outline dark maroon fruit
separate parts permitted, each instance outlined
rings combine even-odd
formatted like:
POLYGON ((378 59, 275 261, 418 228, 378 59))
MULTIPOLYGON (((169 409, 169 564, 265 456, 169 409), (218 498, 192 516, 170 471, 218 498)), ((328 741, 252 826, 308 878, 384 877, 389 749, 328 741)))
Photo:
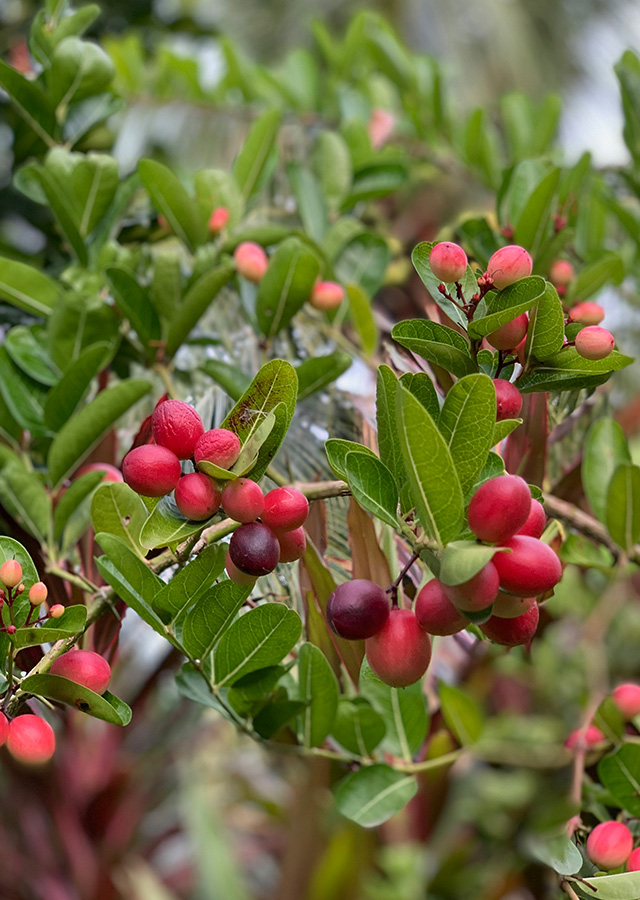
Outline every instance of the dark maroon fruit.
POLYGON ((385 591, 375 583, 365 579, 355 579, 338 586, 329 597, 326 609, 327 621, 334 632, 339 636, 349 640, 358 640, 368 638, 379 632, 386 622, 389 615, 389 602, 385 591))
POLYGON ((261 523, 251 522, 240 526, 233 534, 229 546, 229 554, 232 562, 238 569, 248 575, 259 576, 267 574, 275 569, 280 557, 280 547, 277 537, 269 527, 261 523))

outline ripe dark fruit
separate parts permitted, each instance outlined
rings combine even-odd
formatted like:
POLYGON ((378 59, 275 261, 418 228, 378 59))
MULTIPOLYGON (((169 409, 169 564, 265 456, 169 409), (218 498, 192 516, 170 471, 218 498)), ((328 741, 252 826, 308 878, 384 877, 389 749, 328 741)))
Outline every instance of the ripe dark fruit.
POLYGON ((500 475, 482 484, 475 492, 471 500, 468 511, 468 524, 474 534, 483 541, 501 543, 515 534, 526 523, 531 507, 531 497, 529 488, 524 479, 514 475, 500 475))
POLYGON ((195 445, 204 432, 204 428, 201 418, 193 407, 184 402, 176 400, 166 400, 156 406, 152 416, 152 427, 154 439, 158 445, 168 448, 180 459, 188 459, 193 456, 195 445))
POLYGON ((514 283, 520 279, 531 275, 533 263, 531 256, 523 247, 516 245, 508 245, 495 252, 489 260, 487 267, 487 273, 492 279, 496 288, 500 290, 514 283))
POLYGON ((16 760, 28 765, 40 765, 50 760, 55 751, 55 736, 52 728, 45 720, 35 715, 22 715, 12 720, 9 724, 7 740, 7 749, 16 760))
POLYGON ((242 525, 233 533, 229 546, 229 552, 231 560, 238 569, 248 575, 259 576, 267 574, 275 569, 280 557, 280 546, 276 536, 272 530, 264 524, 254 522, 242 525))
POLYGON ((466 582, 455 586, 443 585, 444 592, 451 602, 460 610, 464 612, 477 612, 486 608, 492 604, 498 593, 499 587, 499 579, 497 569, 490 560, 479 572, 466 582))
POLYGON ((525 312, 511 321, 501 326, 497 329, 486 336, 488 343, 497 350, 511 350, 517 347, 524 339, 526 335, 528 327, 528 317, 525 312))
POLYGON ((450 283, 459 282, 465 274, 468 262, 466 253, 458 244, 451 242, 440 242, 433 247, 429 256, 429 265, 434 275, 442 282, 450 283))
POLYGON ((165 447, 154 444, 146 444, 138 447, 130 451, 125 457, 122 465, 124 480, 135 492, 144 496, 155 497, 165 496, 174 489, 181 475, 181 468, 179 459, 172 451, 165 447))
POLYGON ((227 484, 222 491, 221 501, 225 514, 236 521, 243 523, 253 522, 262 515, 264 507, 264 494, 257 483, 247 478, 238 478, 227 484))
POLYGON ((225 561, 225 568, 230 579, 232 581, 237 584, 245 586, 255 584, 257 578, 241 571, 233 564, 228 549, 227 551, 225 561))
POLYGON ((237 435, 229 430, 220 428, 207 431, 197 441, 194 451, 194 457, 196 464, 206 460, 224 469, 230 468, 237 460, 241 450, 241 444, 237 435))
POLYGON ((615 343, 614 337, 608 330, 598 326, 592 325, 584 328, 576 335, 575 342, 575 348, 579 355, 590 360, 598 360, 608 357, 613 350, 615 343))
POLYGON ((329 597, 326 609, 326 617, 331 628, 338 636, 350 640, 357 640, 369 638, 378 633, 388 620, 390 610, 388 596, 380 586, 366 579, 355 579, 338 586, 329 597))
POLYGON ((493 615, 502 618, 515 618, 520 616, 527 612, 537 601, 537 597, 520 597, 500 591, 493 605, 493 615))
POLYGON ((365 651, 368 662, 374 673, 385 683, 394 687, 405 687, 418 681, 426 671, 431 658, 431 642, 427 633, 421 628, 413 611, 399 608, 392 608, 386 622, 380 631, 366 640, 365 651))
POLYGON ((537 630, 539 619, 539 608, 535 603, 526 613, 515 618, 501 618, 494 615, 485 623, 480 626, 481 631, 494 642, 505 646, 528 645, 537 630))
POLYGON ((215 482, 208 475, 198 472, 194 472, 181 477, 175 489, 175 500, 179 510, 186 518, 197 521, 204 521, 216 513, 220 505, 221 493, 215 482))
POLYGON ((293 562, 301 558, 305 552, 306 548, 306 538, 303 526, 288 532, 277 533, 277 538, 280 545, 280 563, 293 562))
POLYGON ((613 821, 599 823, 591 832, 587 840, 586 849, 587 855, 592 863, 600 869, 609 870, 617 868, 625 863, 633 850, 633 835, 627 826, 620 822, 613 821))
POLYGON ((522 397, 517 387, 510 382, 504 379, 499 378, 494 380, 494 384, 496 391, 497 411, 496 420, 501 421, 507 419, 517 418, 522 410, 522 397))
POLYGON ((525 535, 536 538, 540 538, 544 531, 546 523, 546 515, 543 506, 539 501, 532 499, 530 512, 526 522, 516 533, 520 535, 525 535))
POLYGON ((561 580, 562 568, 559 558, 549 546, 536 538, 523 535, 517 535, 502 543, 505 547, 511 549, 510 553, 497 553, 494 558, 494 563, 498 571, 501 588, 506 592, 525 597, 537 596, 550 590, 561 580))
POLYGON ((612 702, 617 706, 625 720, 629 720, 634 718, 640 714, 640 685, 632 683, 624 683, 615 688, 611 695, 612 702))
POLYGON ((457 633, 466 627, 467 621, 447 597, 444 591, 443 586, 437 579, 433 579, 421 589, 416 598, 414 609, 415 615, 419 625, 427 634, 445 636, 457 633))
POLYGON ((301 492, 289 487, 280 487, 269 491, 264 497, 264 509, 261 517, 263 522, 275 531, 290 531, 303 525, 307 518, 309 506, 308 500, 301 492))
POLYGON ((54 660, 49 672, 53 675, 58 675, 85 687, 99 694, 103 694, 107 690, 111 676, 111 670, 108 662, 100 654, 86 650, 72 650, 54 660))

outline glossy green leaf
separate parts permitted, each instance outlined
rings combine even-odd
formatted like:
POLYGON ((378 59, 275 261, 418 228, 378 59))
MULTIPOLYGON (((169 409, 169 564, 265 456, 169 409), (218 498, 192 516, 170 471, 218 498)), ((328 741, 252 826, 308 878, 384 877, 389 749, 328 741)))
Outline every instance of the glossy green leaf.
POLYGON ((606 522, 608 488, 614 472, 621 463, 631 463, 631 458, 624 433, 621 426, 613 418, 603 417, 593 423, 590 427, 585 441, 581 473, 585 493, 590 506, 595 516, 602 522, 606 522))
POLYGON ((583 882, 571 881, 571 885, 579 897, 597 898, 597 900, 636 900, 640 895, 640 872, 634 872, 590 878, 585 878, 583 882))
POLYGON ((155 160, 143 159, 137 164, 141 180, 158 212, 164 215, 172 230, 192 251, 205 239, 205 230, 199 216, 196 203, 189 195, 176 176, 170 169, 155 160))
POLYGON ((469 334, 472 338, 477 339, 484 337, 533 307, 546 290, 546 281, 539 276, 529 276, 518 281, 500 291, 490 293, 487 298, 487 312, 485 316, 469 323, 469 334))
POLYGON ((479 544, 474 541, 466 541, 462 540, 449 543, 444 549, 441 556, 441 566, 439 580, 444 584, 454 586, 466 582, 479 572, 493 557, 501 548, 479 544))
POLYGON ((184 342, 217 295, 230 279, 235 271, 234 263, 224 263, 210 270, 203 275, 189 288, 177 309, 168 327, 166 352, 168 356, 173 356, 178 349, 184 342))
POLYGON ((554 166, 538 183, 529 196, 515 225, 514 243, 529 248, 535 259, 538 250, 546 236, 551 218, 555 210, 554 200, 560 175, 560 169, 554 166))
POLYGON ((128 546, 142 557, 146 556, 146 551, 140 543, 140 536, 141 530, 148 516, 146 507, 140 496, 125 483, 109 483, 101 486, 94 492, 91 508, 91 514, 93 526, 95 533, 106 532, 121 538, 128 546))
POLYGON ((254 671, 240 679, 228 690, 227 697, 229 703, 238 714, 247 717, 256 711, 263 705, 265 697, 269 697, 275 690, 278 682, 287 671, 286 666, 278 665, 254 671))
POLYGON ((311 161, 313 170, 320 183, 329 208, 335 212, 340 206, 351 186, 353 177, 352 163, 348 147, 342 136, 335 131, 323 130, 317 135, 312 152, 311 161))
POLYGON ((192 535, 200 532, 213 523, 215 517, 205 521, 196 521, 185 518, 179 511, 172 496, 165 496, 156 504, 151 513, 143 525, 140 535, 140 544, 148 550, 177 545, 192 535))
POLYGON ((219 544, 212 544, 204 548, 200 554, 177 571, 154 599, 154 608, 169 619, 174 621, 185 611, 189 609, 205 592, 209 590, 223 572, 226 546, 219 544))
POLYGON ((96 534, 96 541, 107 555, 96 559, 96 564, 104 580, 112 587, 116 594, 159 634, 166 638, 167 634, 163 622, 154 610, 155 599, 165 585, 123 540, 116 536, 104 533, 96 534))
POLYGON ((336 276, 341 284, 358 286, 366 297, 371 297, 378 291, 382 284, 391 256, 388 246, 380 236, 369 232, 365 232, 356 235, 345 245, 335 260, 334 269, 336 276))
POLYGON ((57 108, 58 116, 72 103, 102 92, 109 87, 115 73, 113 62, 101 47, 95 43, 83 40, 75 35, 70 35, 59 42, 53 52, 50 66, 45 72, 48 90, 57 108))
POLYGON ((49 357, 44 339, 44 330, 37 327, 15 326, 6 334, 4 345, 12 361, 25 373, 40 384, 51 386, 57 382, 62 374, 49 357))
POLYGON ((349 305, 351 321, 355 328, 362 350, 366 356, 371 356, 378 346, 379 332, 373 313, 370 298, 364 289, 355 284, 349 283, 346 289, 349 305))
POLYGON ((624 744, 619 749, 603 758, 598 765, 598 775, 602 783, 620 805, 624 809, 634 816, 640 815, 640 747, 632 744, 624 744))
POLYGON ((50 317, 47 326, 50 356, 56 365, 64 372, 68 371, 71 367, 89 347, 97 345, 108 345, 104 357, 106 365, 119 340, 118 321, 113 308, 99 297, 87 297, 77 293, 69 293, 57 304, 50 317))
POLYGON ((461 379, 453 385, 447 394, 438 421, 438 426, 451 455, 464 494, 473 486, 484 464, 493 442, 496 412, 496 393, 492 380, 485 374, 472 374, 461 379))
POLYGON ((319 181, 313 172, 308 168, 297 162, 287 164, 287 174, 296 200, 299 216, 305 231, 314 241, 321 243, 328 226, 327 219, 327 212, 324 195, 319 181))
POLYGON ((73 637, 84 630, 87 616, 87 608, 82 604, 75 604, 66 608, 62 616, 57 619, 50 619, 45 623, 35 626, 29 626, 18 629, 15 634, 10 637, 11 642, 18 650, 27 647, 36 646, 46 643, 53 643, 64 638, 73 637))
POLYGON ((182 299, 182 275, 180 261, 180 255, 176 247, 168 248, 161 246, 154 255, 153 268, 153 278, 150 289, 154 306, 163 323, 170 322, 176 315, 182 299))
POLYGON ((544 291, 530 313, 525 349, 525 357, 527 364, 531 357, 543 361, 552 357, 561 350, 564 340, 564 310, 556 289, 551 283, 547 282, 544 291))
POLYGON ((365 698, 382 718, 386 729, 386 735, 381 745, 381 749, 409 762, 425 740, 428 728, 428 717, 425 698, 419 682, 402 689, 393 688, 382 682, 373 672, 365 659, 362 664, 360 675, 359 689, 361 696, 365 698))
POLYGON ((0 298, 21 309, 38 316, 48 316, 51 310, 55 305, 61 293, 59 285, 45 274, 32 266, 12 259, 0 258, 0 298))
POLYGON ((248 388, 251 382, 251 377, 235 366, 218 360, 209 359, 205 361, 200 367, 203 372, 208 375, 218 384, 222 387, 232 400, 237 401, 248 388))
POLYGON ((38 84, 29 80, 3 60, 0 60, 0 87, 4 89, 20 115, 44 143, 51 147, 56 131, 55 111, 51 100, 38 84))
POLYGON ((549 837, 541 835, 530 835, 526 841, 526 851, 538 861, 551 868, 561 875, 571 875, 580 871, 583 863, 582 855, 577 847, 566 834, 549 837))
POLYGON ((406 373, 401 376, 399 380, 421 403, 436 422, 439 418, 441 406, 438 398, 438 394, 431 378, 427 373, 420 372, 416 373, 406 373))
POLYGON ((129 724, 131 717, 131 710, 125 703, 107 692, 101 696, 85 687, 60 676, 48 674, 36 674, 26 677, 21 684, 21 689, 26 693, 32 694, 65 703, 96 718, 103 720, 111 724, 123 726, 129 724))
POLYGON ((298 379, 298 401, 328 386, 338 379, 352 364, 351 356, 343 351, 338 350, 326 355, 310 357, 295 368, 298 379))
POLYGON ((353 495, 360 505, 375 516, 393 527, 397 527, 398 521, 397 513, 398 499, 398 490, 393 475, 385 465, 375 457, 359 452, 347 453, 345 460, 346 478, 353 495))
POLYGON ((633 359, 614 350, 609 356, 600 360, 589 360, 581 357, 573 347, 566 347, 518 379, 517 386, 522 393, 537 391, 565 390, 591 387, 605 382, 612 372, 624 368, 632 363, 633 359))
POLYGON ((103 478, 103 473, 99 471, 91 471, 73 480, 71 484, 62 494, 56 502, 53 519, 54 527, 54 539, 59 542, 70 518, 83 501, 101 482, 103 478))
POLYGON ((298 652, 298 698, 304 705, 304 710, 301 714, 301 729, 303 745, 308 748, 320 746, 332 729, 337 712, 339 692, 338 681, 327 659, 319 648, 308 642, 302 645, 298 652))
POLYGON ((600 259, 579 271, 574 283, 571 285, 570 296, 585 300, 594 294, 608 283, 619 284, 624 276, 624 264, 620 255, 613 253, 605 253, 600 259))
POLYGON ((279 110, 271 109, 266 112, 253 124, 241 150, 233 165, 233 174, 240 188, 245 199, 250 197, 260 185, 261 177, 274 148, 276 139, 280 125, 281 116, 279 110))
POLYGON ((334 790, 336 805, 338 809, 344 816, 362 827, 372 828, 381 824, 403 809, 416 793, 418 788, 417 781, 414 776, 401 773, 384 764, 377 764, 364 767, 348 775, 337 784, 334 790))
POLYGON ((369 448, 355 442, 339 439, 330 439, 324 444, 328 462, 333 472, 340 478, 346 480, 346 457, 348 453, 355 452, 363 453, 373 458, 377 459, 376 454, 369 448))
POLYGON ((283 698, 268 702, 253 718, 253 728, 261 738, 269 740, 275 737, 290 722, 303 711, 304 705, 301 701, 283 698))
MULTIPOLYGON (((114 297, 117 304, 131 324, 144 347, 151 341, 159 341, 161 334, 160 322, 154 308, 150 301, 147 290, 143 288, 130 271, 120 266, 110 266, 105 270, 111 284, 114 297)), ((155 346, 151 352, 155 355, 155 346)))
POLYGON ((610 535, 625 551, 630 552, 640 538, 640 467, 624 462, 616 467, 609 483, 607 494, 606 509, 606 525, 610 535))
POLYGON ((44 421, 54 431, 60 430, 73 415, 87 392, 94 377, 98 374, 110 350, 110 346, 104 343, 93 345, 84 350, 47 395, 44 404, 44 421))
POLYGON ((179 625, 178 634, 187 653, 194 659, 205 659, 231 625, 236 615, 251 592, 253 586, 242 586, 225 579, 201 594, 179 625))
POLYGON ((448 727, 461 745, 465 746, 475 743, 480 737, 484 728, 484 715, 477 702, 461 689, 447 684, 441 683, 439 687, 442 714, 448 727))
POLYGON ((17 523, 40 542, 46 545, 49 541, 52 511, 51 497, 46 491, 40 478, 33 472, 27 471, 20 461, 11 461, 0 471, 0 502, 6 511, 14 518, 17 523))
POLYGON ((381 462, 391 471, 398 486, 403 484, 406 477, 402 452, 397 432, 396 398, 398 379, 393 371, 388 366, 382 365, 378 367, 376 397, 376 416, 378 435, 378 444, 381 462))
POLYGON ((48 433, 44 423, 44 406, 46 395, 46 389, 28 376, 18 368, 9 356, 6 347, 0 345, 0 392, 12 416, 21 427, 29 430, 33 436, 43 436, 48 433))
POLYGON ((398 343, 422 357, 429 362, 442 367, 457 377, 462 377, 477 371, 477 366, 470 354, 469 340, 451 328, 423 319, 401 321, 392 328, 392 336, 398 343))
POLYGON ((271 338, 286 326, 309 298, 314 284, 319 272, 319 264, 316 255, 297 238, 289 238, 283 241, 270 259, 268 269, 259 285, 256 303, 256 313, 258 325, 265 337, 271 338))
POLYGON ((337 742, 349 752, 365 758, 371 754, 384 738, 386 730, 383 718, 365 699, 356 697, 352 699, 341 699, 338 705, 336 716, 331 733, 337 742))
POLYGON ((491 446, 493 447, 500 443, 520 425, 522 424, 523 420, 519 418, 517 419, 506 419, 496 422, 493 433, 491 446))

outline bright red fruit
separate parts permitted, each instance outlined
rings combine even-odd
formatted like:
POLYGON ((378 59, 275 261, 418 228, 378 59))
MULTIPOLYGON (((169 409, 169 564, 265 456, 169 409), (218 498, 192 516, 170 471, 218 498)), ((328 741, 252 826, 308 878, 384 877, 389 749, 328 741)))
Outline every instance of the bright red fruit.
POLYGON ((442 282, 451 283, 458 282, 462 279, 466 271, 468 261, 466 253, 458 244, 451 242, 440 242, 433 247, 429 256, 429 263, 432 273, 442 282))
POLYGON ((55 751, 55 736, 52 728, 45 720, 35 715, 28 714, 17 717, 10 722, 6 744, 9 751, 16 760, 29 765, 40 765, 50 760, 55 751))
POLYGON ((107 463, 90 463, 81 466, 73 476, 74 479, 78 478, 85 474, 92 472, 99 471, 103 472, 103 482, 109 482, 120 483, 124 480, 121 471, 114 466, 107 463))
POLYGON ((161 497, 171 492, 175 487, 181 475, 181 468, 179 459, 170 449, 156 444, 149 444, 140 446, 132 450, 125 456, 122 466, 124 481, 136 492, 144 496, 155 497, 161 497))
POLYGON ((444 591, 443 586, 437 579, 433 579, 421 589, 416 598, 414 610, 417 621, 421 628, 429 634, 443 636, 455 634, 467 627, 468 622, 448 598, 444 591))
POLYGON ((196 464, 206 460, 224 469, 229 469, 237 460, 241 450, 241 442, 236 434, 226 429, 221 428, 208 430, 197 441, 194 451, 194 457, 196 464))
POLYGON ((501 326, 497 329, 486 336, 488 343, 497 350, 511 350, 517 347, 524 339, 526 335, 528 327, 528 317, 525 312, 511 321, 501 326))
POLYGON ((587 326, 598 326, 605 316, 605 312, 601 305, 594 302, 586 301, 575 305, 569 312, 569 319, 573 322, 577 322, 587 326))
POLYGON ((587 855, 592 863, 600 869, 609 870, 617 868, 625 863, 633 850, 633 835, 627 826, 620 822, 613 821, 599 823, 591 832, 587 840, 586 849, 587 855))
POLYGON ((326 281, 324 282, 317 282, 314 286, 309 301, 314 308, 325 311, 331 310, 337 308, 342 302, 344 298, 344 288, 336 282, 326 281))
POLYGON ((180 478, 175 489, 175 501, 180 511, 186 518, 196 521, 203 521, 214 515, 220 507, 221 493, 216 483, 204 473, 195 472, 184 475, 180 478))
POLYGON ((587 728, 583 735, 579 729, 572 732, 565 741, 565 745, 568 749, 572 750, 578 747, 581 742, 584 742, 584 747, 589 748, 595 746, 605 741, 605 736, 601 730, 591 723, 587 728))
POLYGON ((497 596, 500 584, 497 569, 490 560, 479 572, 466 582, 453 586, 443 585, 443 590, 451 602, 461 611, 476 612, 481 611, 491 605, 497 596))
POLYGON ((632 683, 624 683, 615 688, 611 694, 611 698, 622 714, 625 719, 629 720, 640 715, 640 685, 632 683))
POLYGON ((152 416, 152 426, 154 439, 158 445, 168 448, 180 459, 188 459, 193 457, 195 445, 204 432, 204 428, 201 418, 193 407, 183 401, 173 400, 167 400, 157 405, 152 416))
POLYGON ((276 536, 272 530, 264 524, 254 522, 241 525, 232 535, 229 546, 229 552, 231 560, 238 569, 246 574, 258 576, 267 574, 275 569, 280 557, 280 546, 276 536))
POLYGON ((536 538, 540 538, 544 531, 546 523, 546 516, 543 505, 538 501, 533 499, 531 501, 531 509, 528 517, 524 525, 517 532, 518 535, 525 535, 536 538))
POLYGON ((499 591, 492 609, 492 614, 499 618, 515 618, 520 616, 527 612, 537 601, 536 597, 525 598, 499 591))
POLYGON ((575 348, 579 355, 590 360, 599 360, 607 357, 613 351, 615 343, 614 337, 608 330, 594 325, 585 327, 576 335, 575 342, 575 348))
POLYGON ((506 592, 525 597, 537 596, 550 590, 559 582, 562 576, 562 568, 559 558, 549 546, 538 539, 524 535, 517 535, 503 542, 503 546, 510 549, 510 553, 497 553, 494 558, 494 563, 498 571, 501 588, 506 592))
POLYGON ((307 498, 298 490, 288 487, 279 487, 268 492, 264 499, 264 509, 261 517, 263 522, 275 531, 289 531, 297 528, 304 524, 308 515, 309 505, 307 498))
POLYGON ((306 549, 306 538, 303 526, 287 532, 275 533, 280 545, 280 562, 283 563, 296 561, 302 557, 306 549))
POLYGON ((0 747, 6 742, 8 736, 9 728, 9 722, 4 713, 0 713, 0 747))
POLYGON ((221 500, 225 514, 237 522, 246 523, 252 522, 261 516, 264 509, 264 494, 257 483, 247 478, 239 478, 230 482, 223 488, 221 500))
POLYGON ((394 687, 405 687, 416 682, 424 675, 431 658, 431 643, 428 634, 421 628, 413 611, 396 607, 391 609, 386 622, 380 631, 366 640, 365 651, 368 662, 374 673, 385 683, 394 687))
POLYGON ((527 483, 517 475, 501 475, 483 483, 474 493, 468 508, 468 524, 474 534, 483 541, 500 543, 514 535, 526 523, 531 507, 531 495, 527 483))
POLYGON ((58 675, 85 687, 99 694, 103 694, 107 689, 111 676, 111 670, 109 664, 104 657, 92 651, 78 649, 69 651, 55 660, 51 666, 50 671, 51 675, 58 675))
POLYGON ((256 243, 248 241, 239 244, 236 248, 233 254, 238 273, 248 280, 255 283, 260 282, 268 267, 268 257, 263 247, 256 243))
POLYGON ((480 626, 481 630, 493 642, 506 646, 526 645, 530 643, 537 629, 539 618, 539 608, 535 603, 526 613, 514 618, 503 618, 492 615, 488 621, 480 626))
POLYGON ((500 421, 508 419, 517 418, 521 411, 523 402, 522 397, 517 387, 513 384, 505 379, 497 378, 494 382, 496 393, 497 411, 496 420, 500 421))
POLYGON ((487 273, 492 279, 496 288, 500 290, 514 283, 520 279, 531 275, 533 263, 530 255, 523 247, 516 245, 508 245, 495 252, 489 260, 487 267, 487 273))
POLYGON ((640 847, 632 851, 627 861, 626 870, 629 872, 636 871, 640 871, 640 847))
POLYGON ((355 579, 339 585, 329 597, 326 608, 326 617, 331 628, 337 635, 348 640, 357 640, 369 638, 378 633, 388 620, 390 609, 388 596, 380 586, 366 579, 355 579))
POLYGON ((213 210, 208 221, 208 228, 211 234, 216 235, 220 233, 226 226, 229 220, 229 212, 227 208, 222 206, 213 209, 213 210))

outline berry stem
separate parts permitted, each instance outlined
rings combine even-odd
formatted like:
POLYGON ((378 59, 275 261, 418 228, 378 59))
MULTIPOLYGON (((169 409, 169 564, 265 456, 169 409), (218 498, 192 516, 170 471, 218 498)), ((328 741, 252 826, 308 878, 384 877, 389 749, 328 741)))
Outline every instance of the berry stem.
POLYGON ((412 566, 418 559, 420 555, 420 551, 415 551, 392 584, 384 592, 390 594, 393 606, 398 607, 398 589, 404 578, 412 566))

